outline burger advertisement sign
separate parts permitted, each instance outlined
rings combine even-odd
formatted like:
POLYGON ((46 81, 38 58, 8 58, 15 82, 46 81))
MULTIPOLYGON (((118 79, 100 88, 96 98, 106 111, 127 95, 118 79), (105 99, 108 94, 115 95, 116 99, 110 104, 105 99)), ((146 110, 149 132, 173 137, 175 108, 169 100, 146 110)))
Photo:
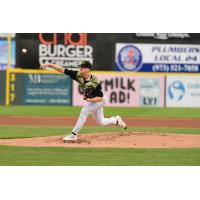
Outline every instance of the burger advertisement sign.
POLYGON ((62 40, 59 36, 61 34, 55 33, 51 34, 52 36, 50 37, 43 33, 39 33, 38 35, 39 39, 38 51, 39 55, 39 64, 41 65, 47 63, 57 64, 66 68, 75 68, 84 60, 89 61, 93 64, 93 47, 89 45, 88 46, 88 41, 87 34, 85 33, 66 33, 62 34, 62 40))

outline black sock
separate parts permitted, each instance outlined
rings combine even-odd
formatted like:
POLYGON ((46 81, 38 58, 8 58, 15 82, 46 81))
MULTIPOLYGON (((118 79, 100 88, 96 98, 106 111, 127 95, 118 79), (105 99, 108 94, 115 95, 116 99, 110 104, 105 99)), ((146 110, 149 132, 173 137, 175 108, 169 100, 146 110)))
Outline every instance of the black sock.
POLYGON ((72 134, 76 136, 78 134, 76 134, 72 132, 72 134))

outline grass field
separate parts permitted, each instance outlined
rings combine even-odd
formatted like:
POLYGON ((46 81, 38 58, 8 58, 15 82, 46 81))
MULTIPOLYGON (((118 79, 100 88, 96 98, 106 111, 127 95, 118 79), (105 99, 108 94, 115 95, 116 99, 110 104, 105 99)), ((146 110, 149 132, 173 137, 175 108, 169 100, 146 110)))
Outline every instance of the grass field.
MULTIPOLYGON (((200 148, 182 149, 119 149, 97 148, 93 149, 89 148, 80 149, 82 148, 40 147, 22 147, 0 146, 0 165, 40 165, 88 165, 98 165, 103 166, 110 165, 108 166, 118 165, 122 166, 127 165, 143 165, 147 166, 158 165, 160 166, 165 165, 177 165, 181 166, 186 165, 200 165, 200 148)), ((166 117, 189 118, 200 118, 200 109, 182 109, 140 108, 106 108, 105 111, 106 115, 112 115, 116 112, 123 116, 148 117, 166 117)), ((37 115, 44 116, 77 116, 81 108, 66 107, 58 106, 54 107, 44 106, 16 106, 6 107, 0 106, 0 115, 8 115, 31 116, 37 115)), ((0 126, 0 138, 12 138, 33 137, 59 135, 63 135, 70 132, 72 127, 61 127, 59 126, 55 127, 35 126, 0 126)), ((129 127, 128 131, 166 132, 188 134, 200 134, 200 129, 188 128, 189 129, 175 128, 166 128, 168 127, 158 128, 129 127)), ((122 131, 116 127, 97 127, 84 127, 81 133, 90 133, 113 132, 122 131)))
MULTIPOLYGON (((71 132, 72 127, 66 126, 67 127, 59 126, 0 126, 0 139, 23 138, 39 137, 46 136, 58 136, 67 134, 71 132)), ((114 126, 106 127, 102 127, 100 126, 96 127, 92 127, 86 126, 81 130, 81 134, 88 133, 95 133, 116 132, 158 132, 158 133, 162 132, 182 134, 200 134, 200 129, 196 128, 185 129, 181 128, 156 128, 148 127, 150 128, 144 127, 130 127, 126 130, 125 131, 120 128, 114 126)))
MULTIPOLYGON (((167 117, 186 118, 200 118, 200 108, 129 108, 121 108, 109 107, 105 107, 105 114, 109 116, 115 115, 117 114, 122 116, 133 117, 167 117)), ((80 107, 50 106, 12 106, 8 107, 4 106, 0 106, 0 115, 8 115, 29 116, 78 116, 81 108, 80 107)))
POLYGON ((0 146, 0 165, 18 165, 22 166, 27 165, 37 165, 42 166, 46 165, 61 166, 65 165, 76 166, 86 165, 87 166, 115 166, 113 165, 122 166, 137 166, 146 165, 151 166, 157 165, 155 166, 186 165, 191 166, 200 164, 200 149, 125 149, 87 148, 89 149, 81 148, 58 148, 54 147, 48 148, 44 147, 40 148, 26 147, 16 147, 0 146))

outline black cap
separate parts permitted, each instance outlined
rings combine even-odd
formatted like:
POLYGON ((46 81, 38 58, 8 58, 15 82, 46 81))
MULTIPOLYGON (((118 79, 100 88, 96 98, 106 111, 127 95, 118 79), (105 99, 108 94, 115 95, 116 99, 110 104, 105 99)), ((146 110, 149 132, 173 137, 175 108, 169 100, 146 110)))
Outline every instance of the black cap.
POLYGON ((88 68, 91 69, 92 68, 92 64, 88 61, 82 61, 80 65, 77 66, 84 68, 88 68))

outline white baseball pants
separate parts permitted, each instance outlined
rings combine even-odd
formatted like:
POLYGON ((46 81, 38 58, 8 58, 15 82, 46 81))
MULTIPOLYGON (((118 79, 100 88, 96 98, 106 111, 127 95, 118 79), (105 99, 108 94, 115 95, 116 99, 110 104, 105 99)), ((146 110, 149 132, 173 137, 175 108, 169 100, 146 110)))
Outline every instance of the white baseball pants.
POLYGON ((104 118, 104 115, 103 108, 106 104, 107 99, 104 95, 103 100, 104 101, 92 103, 93 102, 87 102, 87 104, 83 107, 81 111, 77 122, 75 126, 72 131, 72 133, 77 134, 78 134, 81 129, 84 125, 86 121, 89 114, 92 114, 96 122, 100 125, 106 126, 107 125, 116 125, 117 123, 116 117, 104 118))

